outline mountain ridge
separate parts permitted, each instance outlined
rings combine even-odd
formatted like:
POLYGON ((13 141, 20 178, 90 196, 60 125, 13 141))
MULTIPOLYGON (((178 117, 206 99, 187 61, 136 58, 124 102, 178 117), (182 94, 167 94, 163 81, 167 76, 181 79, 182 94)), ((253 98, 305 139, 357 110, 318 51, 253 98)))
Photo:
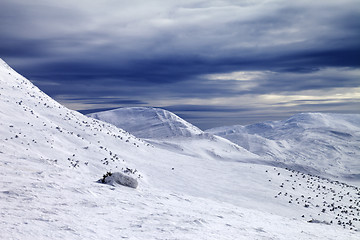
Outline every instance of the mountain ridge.
POLYGON ((320 172, 325 173, 325 176, 332 177, 339 176, 359 181, 360 165, 358 162, 360 150, 359 146, 360 138, 360 114, 354 114, 313 113, 301 113, 284 120, 278 121, 270 121, 244 126, 238 125, 215 128, 206 130, 206 132, 224 137, 235 143, 256 154, 271 160, 313 166, 318 163, 320 168, 320 172))
POLYGON ((141 138, 165 138, 182 136, 187 137, 203 134, 203 131, 171 112, 160 108, 146 107, 130 107, 128 108, 121 108, 89 114, 87 116, 107 122, 119 127, 122 127, 129 132, 141 138), (123 116, 127 116, 124 119, 123 116))
MULTIPOLYGON (((360 150, 357 146, 360 141, 360 115, 354 114, 310 113, 300 113, 283 120, 258 123, 243 126, 239 125, 219 127, 202 131, 174 114, 163 109, 146 107, 127 107, 87 115, 123 128, 135 135, 147 139, 151 143, 160 147, 164 146, 168 147, 170 141, 176 150, 185 148, 178 144, 181 137, 192 139, 192 144, 197 144, 195 139, 206 138, 214 140, 212 135, 219 136, 217 144, 224 138, 237 145, 238 149, 243 148, 249 152, 244 151, 254 162, 282 167, 286 167, 329 178, 348 181, 358 185, 360 181, 360 169, 357 158, 360 154, 360 150)), ((186 145, 190 142, 181 141, 186 145)), ((196 152, 201 152, 199 148, 196 152)))

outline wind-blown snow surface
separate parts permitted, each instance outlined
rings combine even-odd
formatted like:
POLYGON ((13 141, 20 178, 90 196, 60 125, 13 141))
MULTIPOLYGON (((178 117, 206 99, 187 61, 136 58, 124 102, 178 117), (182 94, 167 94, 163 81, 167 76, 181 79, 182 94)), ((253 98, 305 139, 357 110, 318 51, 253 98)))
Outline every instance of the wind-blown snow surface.
MULTIPOLYGON (((359 201, 357 188, 293 171, 253 163, 230 147, 217 155, 201 155, 181 154, 170 148, 158 148, 112 125, 85 117, 58 104, 1 61, 0 66, 0 211, 0 239, 208 239, 357 239, 359 235, 356 230, 359 226, 359 201), (131 169, 139 183, 138 189, 96 183, 107 171, 120 171, 127 168, 131 169), (230 154, 221 161, 225 151, 230 154)), ((203 138, 202 143, 210 149, 214 143, 203 138)))
POLYGON ((337 178, 358 184, 360 183, 360 114, 336 114, 314 113, 304 113, 295 115, 288 119, 283 121, 272 121, 245 126, 238 125, 211 129, 206 132, 224 137, 252 152, 267 159, 284 163, 307 172, 333 178, 337 178))

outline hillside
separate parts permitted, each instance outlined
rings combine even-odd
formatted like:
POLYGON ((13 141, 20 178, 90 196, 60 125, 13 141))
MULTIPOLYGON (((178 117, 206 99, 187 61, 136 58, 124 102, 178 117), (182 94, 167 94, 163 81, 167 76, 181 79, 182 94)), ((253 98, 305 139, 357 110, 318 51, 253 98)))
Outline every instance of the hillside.
POLYGON ((360 115, 356 114, 336 114, 314 113, 301 113, 293 116, 287 120, 279 121, 272 121, 244 126, 230 126, 211 129, 207 130, 206 132, 226 138, 253 153, 272 161, 285 163, 293 168, 314 174, 318 174, 323 176, 355 183, 360 184, 360 115))
POLYGON ((124 129, 138 137, 143 138, 162 138, 179 137, 181 136, 186 137, 195 136, 203 133, 200 129, 182 119, 173 113, 170 112, 163 109, 142 107, 133 107, 129 108, 120 108, 112 110, 94 113, 87 115, 90 117, 107 122, 124 129))
MULTIPOLYGON (((235 239, 321 239, 357 239, 359 225, 359 188, 352 186, 288 169, 264 165, 258 157, 249 157, 248 152, 225 140, 209 141, 211 134, 200 135, 201 151, 193 155, 198 148, 184 137, 178 138, 187 143, 175 142, 185 148, 175 150, 173 146, 156 146, 110 124, 87 117, 64 107, 52 99, 0 60, 0 161, 1 171, 0 194, 1 224, 0 239, 111 239, 116 238, 139 239, 235 239), (140 182, 136 190, 116 184, 108 185, 96 182, 108 171, 115 172, 126 172, 140 182), (205 149, 214 149, 217 151, 201 152, 205 149), (227 148, 220 147, 226 143, 227 148)), ((157 144, 167 142, 163 140, 157 144)))
POLYGON ((130 107, 126 108, 122 108, 106 111, 89 114, 88 116, 114 125, 127 131, 136 136, 147 140, 146 141, 159 148, 170 150, 179 154, 202 158, 228 159, 229 160, 239 158, 239 156, 246 161, 261 161, 257 155, 253 154, 241 147, 221 137, 206 133, 195 126, 176 115, 166 110, 158 108, 142 107, 130 107))

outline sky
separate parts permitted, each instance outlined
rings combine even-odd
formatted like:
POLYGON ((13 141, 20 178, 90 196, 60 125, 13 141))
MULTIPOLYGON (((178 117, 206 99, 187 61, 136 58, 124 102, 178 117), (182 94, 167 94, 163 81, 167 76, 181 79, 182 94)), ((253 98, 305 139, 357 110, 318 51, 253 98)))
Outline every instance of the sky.
POLYGON ((197 0, 174 1, 164 0, 80 0, 76 1, 20 0, 0 0, 0 57, 21 74, 25 76, 51 97, 70 108, 84 113, 88 113, 121 107, 145 106, 165 108, 203 129, 226 125, 247 124, 269 120, 283 119, 299 112, 317 112, 360 113, 360 0, 295 1, 277 0, 245 0, 241 1, 197 0))

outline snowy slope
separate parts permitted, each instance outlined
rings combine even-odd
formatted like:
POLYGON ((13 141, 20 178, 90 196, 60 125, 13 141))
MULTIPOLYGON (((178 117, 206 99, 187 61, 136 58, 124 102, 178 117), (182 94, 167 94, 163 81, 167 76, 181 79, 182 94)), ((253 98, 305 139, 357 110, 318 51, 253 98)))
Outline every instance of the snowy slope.
POLYGON ((232 126, 216 128, 207 130, 208 133, 215 134, 226 138, 235 143, 256 154, 265 158, 290 164, 296 168, 301 168, 305 171, 333 178, 338 178, 360 183, 360 115, 356 114, 335 114, 313 113, 302 113, 282 121, 272 121, 245 126, 232 126))
POLYGON ((170 149, 174 152, 195 157, 205 158, 226 159, 230 160, 239 158, 239 156, 246 161, 251 161, 256 162, 261 161, 257 155, 253 154, 241 147, 221 137, 215 136, 211 134, 205 133, 195 126, 176 115, 166 110, 158 108, 138 107, 122 108, 89 114, 88 116, 105 122, 113 124, 118 127, 122 128, 134 135, 145 139, 153 145, 163 149, 170 149))
MULTIPOLYGON (((182 155, 172 147, 158 147, 135 137, 127 132, 112 125, 92 119, 65 108, 47 96, 26 79, 18 74, 1 61, 0 66, 0 212, 0 239, 110 239, 117 238, 140 239, 319 239, 357 239, 359 225, 359 205, 358 188, 297 172, 258 163, 254 164, 232 147, 221 149, 217 147, 213 152, 203 152, 193 155, 197 148, 190 143, 179 144, 184 147, 182 155), (136 169, 134 177, 138 178, 139 187, 135 189, 119 186, 104 185, 96 182, 106 171, 120 171, 127 168, 136 169)), ((215 141, 201 138, 202 149, 212 149, 215 141)))
POLYGON ((200 129, 182 119, 173 113, 170 112, 163 109, 142 107, 132 107, 128 108, 120 108, 112 110, 94 113, 87 115, 93 118, 107 122, 124 129, 129 132, 138 137, 145 138, 164 138, 184 136, 187 137, 193 136, 203 133, 200 129))

